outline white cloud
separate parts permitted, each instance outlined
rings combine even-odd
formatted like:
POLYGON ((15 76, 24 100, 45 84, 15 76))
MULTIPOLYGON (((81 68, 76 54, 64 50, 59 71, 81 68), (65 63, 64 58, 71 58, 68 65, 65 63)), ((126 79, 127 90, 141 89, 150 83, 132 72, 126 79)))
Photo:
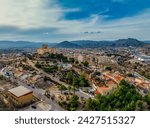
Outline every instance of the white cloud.
MULTIPOLYGON (((112 39, 125 38, 132 37, 142 39, 148 39, 149 37, 150 29, 149 31, 150 25, 150 19, 147 17, 150 17, 150 10, 148 10, 138 15, 133 17, 123 18, 118 20, 108 21, 104 20, 104 16, 93 15, 89 18, 82 20, 67 20, 63 19, 64 15, 66 12, 75 11, 81 11, 77 8, 73 9, 62 8, 59 4, 54 2, 54 0, 0 0, 0 26, 14 26, 19 28, 23 30, 35 28, 58 28, 59 31, 56 33, 52 33, 45 31, 46 32, 41 31, 41 36, 37 36, 32 37, 32 35, 18 35, 13 34, 11 35, 10 33, 3 35, 5 34, 0 33, 0 39, 32 40, 41 41, 41 40, 48 41, 52 41, 50 40, 57 41, 67 40, 90 39, 97 40, 112 39), (100 31, 103 33, 91 34, 84 34, 85 31, 100 31)), ((117 1, 122 1, 120 0, 114 0, 117 1)))
POLYGON ((57 22, 57 21, 62 15, 62 9, 57 6, 58 5, 54 3, 53 0, 0 0, 0 6, 1 4, 0 11, 0 25, 7 25, 18 26, 22 28, 34 27, 41 26, 46 26, 49 22, 51 26, 51 23, 57 22), (49 7, 46 5, 50 5, 49 7))

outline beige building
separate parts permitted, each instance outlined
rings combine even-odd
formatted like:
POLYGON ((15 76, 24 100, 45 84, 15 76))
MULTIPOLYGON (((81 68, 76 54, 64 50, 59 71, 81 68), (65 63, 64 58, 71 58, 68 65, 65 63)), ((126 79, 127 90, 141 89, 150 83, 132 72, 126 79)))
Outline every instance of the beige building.
POLYGON ((38 48, 37 51, 38 54, 42 55, 46 53, 49 53, 56 54, 56 48, 48 48, 48 45, 43 45, 42 48, 38 48))
POLYGON ((77 58, 79 62, 83 62, 85 60, 85 56, 84 56, 80 54, 80 56, 79 54, 77 58))
POLYGON ((111 61, 111 58, 107 56, 99 56, 98 59, 98 63, 102 64, 101 63, 103 64, 112 62, 111 61))
POLYGON ((33 91, 32 91, 28 89, 23 86, 21 86, 11 89, 8 91, 9 93, 10 98, 15 105, 18 106, 23 106, 32 102, 33 98, 33 91))

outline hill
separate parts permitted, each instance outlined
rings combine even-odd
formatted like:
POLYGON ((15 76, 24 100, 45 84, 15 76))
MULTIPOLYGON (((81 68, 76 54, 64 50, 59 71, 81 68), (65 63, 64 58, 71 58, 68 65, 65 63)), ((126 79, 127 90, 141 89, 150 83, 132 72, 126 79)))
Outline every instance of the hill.
MULTIPOLYGON (((41 45, 45 43, 40 42, 36 42, 22 41, 0 41, 0 49, 16 48, 37 48, 43 46, 41 45)), ((55 45, 52 43, 47 44, 50 46, 48 47, 52 47, 55 45)))
POLYGON ((85 48, 90 48, 105 47, 130 47, 128 46, 139 47, 144 46, 146 43, 140 41, 135 39, 129 38, 127 39, 121 39, 114 41, 96 41, 84 40, 76 41, 72 41, 72 43, 79 45, 85 48))
POLYGON ((115 45, 120 47, 124 46, 122 47, 127 47, 131 46, 138 47, 146 45, 145 44, 145 43, 136 39, 129 38, 127 39, 121 39, 117 40, 115 45))
POLYGON ((150 44, 150 41, 144 41, 145 43, 150 44))
POLYGON ((79 45, 68 41, 64 41, 60 43, 54 46, 54 47, 59 48, 81 48, 83 47, 79 45))

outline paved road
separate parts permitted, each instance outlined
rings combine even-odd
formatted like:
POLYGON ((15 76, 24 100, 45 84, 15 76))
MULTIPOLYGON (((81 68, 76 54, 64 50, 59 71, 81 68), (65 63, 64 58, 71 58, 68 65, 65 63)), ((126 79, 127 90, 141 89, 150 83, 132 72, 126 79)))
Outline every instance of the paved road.
POLYGON ((4 59, 0 58, 0 62, 7 62, 20 60, 22 58, 10 59, 4 59))
MULTIPOLYGON (((36 67, 35 67, 34 63, 32 63, 28 58, 27 60, 28 64, 33 68, 38 71, 38 72, 43 74, 51 79, 56 82, 67 87, 71 85, 65 83, 65 82, 60 81, 58 78, 54 77, 49 74, 45 72, 41 69, 39 69, 36 67)), ((76 94, 81 97, 84 97, 86 99, 90 98, 90 96, 83 93, 79 91, 77 91, 76 94)))

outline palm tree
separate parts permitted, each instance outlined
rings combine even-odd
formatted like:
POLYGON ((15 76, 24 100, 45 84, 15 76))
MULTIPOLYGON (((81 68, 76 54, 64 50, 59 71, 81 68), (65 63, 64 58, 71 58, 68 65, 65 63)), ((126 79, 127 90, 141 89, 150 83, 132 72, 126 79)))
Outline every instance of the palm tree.
POLYGON ((71 92, 71 86, 68 86, 69 95, 71 92))
POLYGON ((58 87, 61 92, 61 95, 63 91, 68 89, 63 85, 59 85, 58 87))
POLYGON ((75 86, 72 86, 73 93, 75 96, 76 88, 75 86))
POLYGON ((68 83, 70 84, 71 83, 73 79, 73 75, 72 71, 71 71, 67 73, 66 78, 68 83))

